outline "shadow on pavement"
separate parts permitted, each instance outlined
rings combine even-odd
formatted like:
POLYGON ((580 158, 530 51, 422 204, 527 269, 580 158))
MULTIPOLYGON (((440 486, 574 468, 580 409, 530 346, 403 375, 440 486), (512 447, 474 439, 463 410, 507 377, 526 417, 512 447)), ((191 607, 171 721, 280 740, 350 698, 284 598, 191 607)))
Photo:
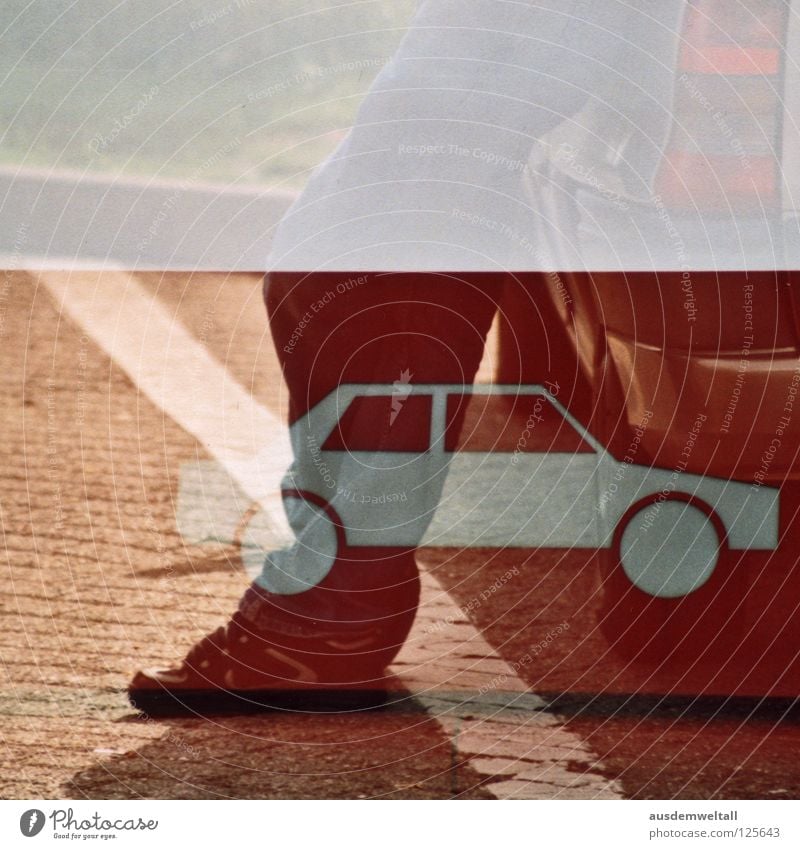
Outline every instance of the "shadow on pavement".
POLYGON ((158 719, 134 713, 119 719, 119 723, 156 723, 164 734, 134 750, 118 753, 76 773, 61 786, 61 793, 68 798, 239 798, 317 798, 321 799, 396 798, 411 799, 492 798, 481 784, 487 780, 454 756, 452 745, 439 724, 411 699, 404 710, 397 708, 345 713, 260 712, 249 715, 158 719))

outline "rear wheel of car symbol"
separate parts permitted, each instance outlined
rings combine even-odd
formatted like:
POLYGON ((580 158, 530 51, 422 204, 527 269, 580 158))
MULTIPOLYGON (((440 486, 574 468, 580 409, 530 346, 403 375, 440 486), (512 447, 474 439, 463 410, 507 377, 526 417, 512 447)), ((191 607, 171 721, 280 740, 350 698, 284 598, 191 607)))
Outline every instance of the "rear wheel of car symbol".
POLYGON ((725 528, 715 511, 704 502, 690 495, 676 492, 666 497, 653 496, 638 502, 620 520, 604 569, 604 604, 600 626, 613 651, 628 660, 668 666, 675 662, 715 660, 717 664, 728 657, 738 641, 741 631, 740 616, 736 614, 741 601, 733 574, 733 556, 727 546, 725 528))
POLYGON ((298 490, 282 492, 288 517, 300 541, 276 536, 275 528, 259 504, 255 503, 245 513, 233 538, 248 574, 271 592, 289 595, 310 590, 306 610, 312 614, 317 604, 322 618, 341 611, 352 625, 362 620, 377 632, 364 645, 361 636, 350 642, 345 631, 339 646, 328 640, 329 650, 339 648, 346 654, 351 673, 353 664, 363 663, 371 672, 389 665, 403 646, 416 616, 420 595, 420 581, 414 550, 407 547, 369 546, 348 546, 342 520, 333 507, 315 494, 298 490))
POLYGON ((283 493, 283 503, 296 537, 289 539, 277 533, 274 524, 257 504, 247 512, 236 535, 244 568, 251 578, 258 578, 261 585, 270 592, 286 595, 304 592, 319 584, 328 574, 335 563, 341 544, 341 531, 332 518, 327 504, 312 493, 292 492, 283 493))

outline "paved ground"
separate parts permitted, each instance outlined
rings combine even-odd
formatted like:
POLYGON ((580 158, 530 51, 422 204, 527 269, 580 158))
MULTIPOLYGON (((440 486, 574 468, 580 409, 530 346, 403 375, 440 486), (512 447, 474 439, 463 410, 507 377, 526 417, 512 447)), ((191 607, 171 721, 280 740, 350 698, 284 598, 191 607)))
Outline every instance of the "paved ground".
MULTIPOLYGON (((545 552, 424 551, 425 593, 419 621, 395 672, 410 695, 390 710, 332 715, 263 714, 239 718, 153 720, 133 713, 122 691, 134 668, 178 659, 193 641, 225 620, 248 581, 232 545, 188 546, 175 529, 175 503, 181 464, 208 457, 204 446, 144 395, 77 322, 61 313, 50 291, 35 274, 16 272, 0 280, 0 343, 3 351, 2 468, 3 583, 0 592, 3 738, 0 785, 2 797, 172 798, 257 797, 539 798, 799 797, 800 768, 794 755, 800 728, 779 710, 655 707, 650 699, 593 702, 590 694, 617 672, 600 636, 587 626, 595 578, 591 558, 545 552), (582 693, 553 711, 534 693, 572 690, 582 693)), ((264 407, 282 417, 285 397, 264 319, 257 275, 140 275, 135 282, 162 307, 264 407)), ((124 315, 117 332, 135 334, 146 315, 124 315)), ((82 285, 108 285, 89 274, 82 285)))

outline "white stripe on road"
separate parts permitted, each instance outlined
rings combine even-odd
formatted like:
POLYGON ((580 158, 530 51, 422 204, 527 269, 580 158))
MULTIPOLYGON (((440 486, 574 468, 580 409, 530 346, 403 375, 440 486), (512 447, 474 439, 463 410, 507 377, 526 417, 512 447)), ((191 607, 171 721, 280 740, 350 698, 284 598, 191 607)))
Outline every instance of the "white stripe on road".
POLYGON ((189 333, 177 319, 130 274, 120 271, 64 273, 40 272, 39 278, 65 313, 129 376, 139 390, 155 405, 198 440, 208 454, 218 462, 251 500, 260 503, 280 538, 290 534, 279 496, 280 482, 292 453, 287 429, 274 414, 256 401, 215 358, 189 333))
MULTIPOLYGON (((129 273, 110 272, 42 273, 38 276, 62 309, 131 379, 146 397, 185 430, 193 435, 251 500, 260 501, 277 528, 286 524, 277 494, 281 478, 292 457, 287 428, 270 411, 256 401, 183 325, 129 273)), ((569 771, 567 763, 590 767, 595 758, 582 738, 565 730, 558 718, 542 710, 543 702, 530 692, 511 666, 496 654, 432 575, 422 572, 423 593, 416 625, 393 670, 441 724, 461 759, 470 758, 471 767, 493 781, 486 788, 499 798, 620 798, 620 786, 595 773, 569 771)))

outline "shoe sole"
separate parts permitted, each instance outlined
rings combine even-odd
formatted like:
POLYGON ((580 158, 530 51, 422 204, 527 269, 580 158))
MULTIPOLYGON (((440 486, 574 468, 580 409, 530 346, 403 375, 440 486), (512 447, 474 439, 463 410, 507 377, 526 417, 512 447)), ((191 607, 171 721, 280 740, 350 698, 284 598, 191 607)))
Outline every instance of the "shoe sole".
POLYGON ((332 689, 263 690, 186 690, 176 691, 164 689, 128 690, 128 697, 132 706, 141 712, 152 716, 177 715, 247 714, 273 711, 292 712, 347 712, 374 709, 384 705, 394 693, 381 689, 332 689))

